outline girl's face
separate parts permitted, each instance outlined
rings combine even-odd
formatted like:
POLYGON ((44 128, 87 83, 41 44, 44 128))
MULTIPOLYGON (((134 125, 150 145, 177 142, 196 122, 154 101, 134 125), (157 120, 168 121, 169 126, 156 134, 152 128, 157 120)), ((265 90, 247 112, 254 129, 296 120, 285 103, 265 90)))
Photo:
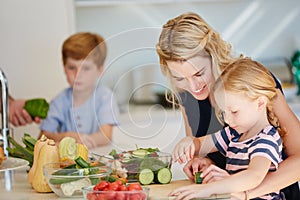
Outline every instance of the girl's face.
POLYGON ((78 60, 71 58, 67 58, 66 63, 64 67, 64 70, 69 84, 74 90, 79 91, 89 91, 94 89, 96 81, 98 79, 102 72, 102 67, 98 67, 91 59, 84 59, 78 60))
POLYGON ((191 93, 196 99, 200 100, 204 100, 209 96, 210 88, 211 84, 215 81, 212 72, 212 63, 210 57, 197 56, 183 62, 179 61, 167 61, 167 65, 171 73, 171 75, 176 86, 181 89, 185 90, 191 93))
POLYGON ((235 93, 224 91, 219 91, 214 94, 216 105, 221 109, 224 121, 232 128, 236 130, 237 132, 242 133, 247 133, 252 130, 257 131, 261 131, 256 129, 256 128, 265 116, 265 108, 263 103, 262 105, 259 99, 253 100, 249 99, 244 93, 235 93))

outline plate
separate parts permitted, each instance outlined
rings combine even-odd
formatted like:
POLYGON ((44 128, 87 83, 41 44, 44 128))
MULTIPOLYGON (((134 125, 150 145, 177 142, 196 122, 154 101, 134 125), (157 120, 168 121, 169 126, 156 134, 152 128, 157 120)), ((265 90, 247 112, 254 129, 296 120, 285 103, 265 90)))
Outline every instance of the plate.
POLYGON ((12 170, 22 168, 28 166, 29 162, 26 160, 18 158, 11 157, 7 157, 6 160, 3 160, 2 165, 0 167, 0 173, 1 171, 12 170))

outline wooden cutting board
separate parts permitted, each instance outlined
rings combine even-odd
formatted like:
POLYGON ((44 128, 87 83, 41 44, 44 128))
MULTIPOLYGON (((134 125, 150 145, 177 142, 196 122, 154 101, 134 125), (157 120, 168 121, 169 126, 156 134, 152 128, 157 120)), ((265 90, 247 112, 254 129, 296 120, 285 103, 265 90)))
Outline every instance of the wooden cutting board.
MULTIPOLYGON (((146 186, 150 188, 149 194, 150 200, 171 200, 176 198, 174 197, 169 197, 168 194, 176 188, 183 186, 189 185, 193 183, 192 181, 188 180, 178 180, 174 181, 170 181, 172 182, 168 184, 153 184, 146 186)), ((229 195, 218 195, 217 197, 205 198, 208 199, 219 199, 217 200, 224 199, 230 199, 229 195)))

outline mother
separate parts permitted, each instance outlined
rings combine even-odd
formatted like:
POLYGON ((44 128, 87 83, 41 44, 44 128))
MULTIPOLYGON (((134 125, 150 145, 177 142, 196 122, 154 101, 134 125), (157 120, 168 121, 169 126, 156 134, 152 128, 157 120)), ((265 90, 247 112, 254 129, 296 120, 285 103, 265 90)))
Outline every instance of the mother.
MULTIPOLYGON (((185 119, 186 131, 187 136, 195 135, 197 137, 205 135, 211 130, 214 124, 218 124, 211 105, 209 97, 211 85, 225 67, 241 56, 233 56, 230 44, 221 39, 220 35, 215 31, 198 15, 194 13, 186 13, 170 20, 164 25, 156 48, 160 59, 162 73, 169 79, 172 89, 170 100, 175 103, 177 94, 181 94, 182 103, 180 106, 185 119), (193 96, 197 101, 196 106, 191 109, 186 105, 190 105, 189 101, 193 96), (196 123, 196 130, 192 131, 193 123, 191 119, 195 118, 200 119, 196 123)), ((280 83, 274 78, 277 82, 277 96, 274 107, 274 113, 278 116, 282 128, 285 128, 288 134, 284 139, 286 159, 279 165, 279 169, 273 173, 269 173, 261 185, 249 192, 249 197, 252 198, 289 186, 283 190, 287 200, 300 199, 300 194, 297 182, 300 178, 300 138, 299 136, 300 124, 298 119, 289 107, 282 93, 280 83)), ((189 178, 193 178, 193 172, 198 171, 203 166, 212 163, 224 168, 224 158, 220 155, 209 155, 207 160, 195 158, 187 163, 184 170, 189 178)), ((185 160, 180 160, 180 162, 185 162, 185 160)), ((219 126, 214 129, 219 129, 219 126)))

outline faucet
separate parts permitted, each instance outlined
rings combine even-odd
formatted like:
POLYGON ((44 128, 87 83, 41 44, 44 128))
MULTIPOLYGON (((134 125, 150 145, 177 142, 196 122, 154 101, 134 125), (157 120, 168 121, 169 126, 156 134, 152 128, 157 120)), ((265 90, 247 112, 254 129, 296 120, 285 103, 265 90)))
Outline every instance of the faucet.
POLYGON ((8 89, 7 80, 5 75, 1 68, 0 69, 0 74, 1 92, 1 119, 2 125, 0 137, 0 146, 2 146, 4 151, 5 156, 8 156, 8 152, 7 150, 8 144, 9 126, 9 121, 8 102, 9 99, 8 94, 8 89))

